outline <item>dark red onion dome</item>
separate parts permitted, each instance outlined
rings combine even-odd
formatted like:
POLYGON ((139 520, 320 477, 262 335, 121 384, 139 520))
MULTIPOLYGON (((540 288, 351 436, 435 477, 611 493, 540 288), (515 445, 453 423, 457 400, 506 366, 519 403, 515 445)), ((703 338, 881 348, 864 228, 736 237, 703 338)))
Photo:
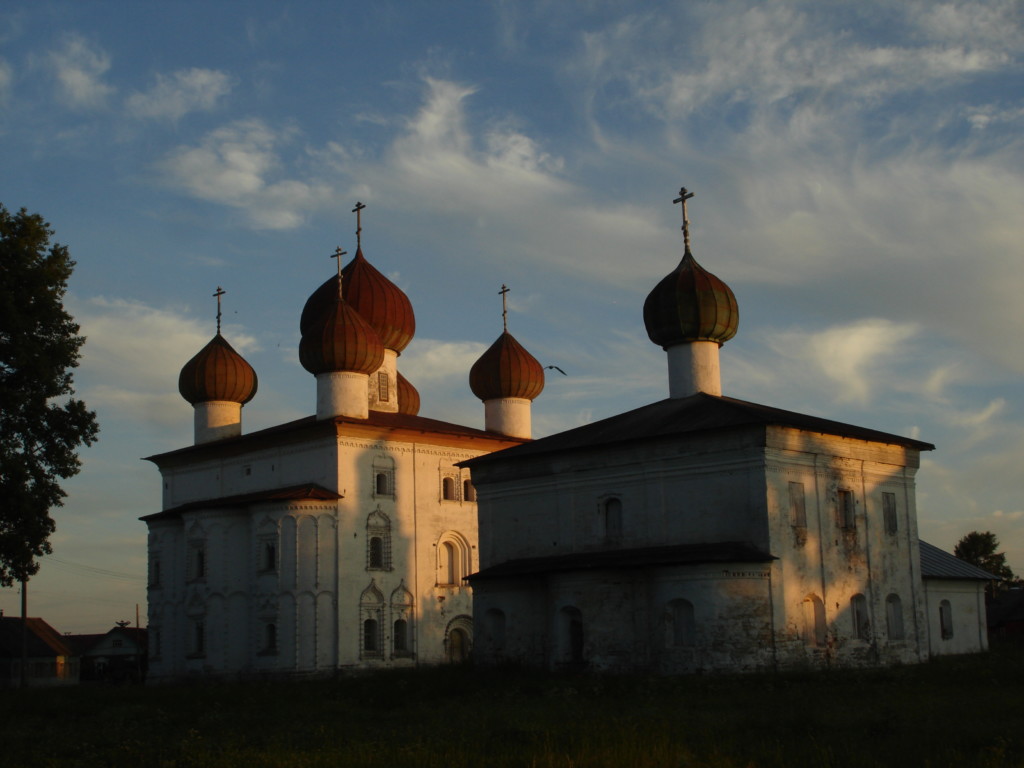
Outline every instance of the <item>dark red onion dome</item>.
POLYGON ((378 334, 348 303, 338 298, 337 277, 332 280, 334 287, 334 300, 323 309, 318 318, 309 322, 300 342, 300 362, 305 369, 314 374, 343 371, 369 374, 379 369, 384 359, 384 347, 378 334))
POLYGON ((698 341, 714 341, 720 345, 736 335, 739 319, 738 306, 733 292, 723 281, 700 266, 688 249, 678 267, 658 283, 646 299, 643 312, 645 325, 650 339, 665 349, 682 343, 698 341))
MULTIPOLYGON (((400 353, 408 344, 415 334, 415 318, 410 300, 400 289, 367 261, 359 247, 354 258, 342 271, 344 298, 377 332, 386 348, 400 353)), ((304 308, 300 320, 300 331, 304 334, 307 327, 320 310, 333 300, 336 287, 335 279, 333 278, 322 285, 311 295, 304 308)))
POLYGON ((544 374, 542 366, 505 330, 501 335, 473 365, 469 375, 469 381, 472 392, 482 401, 503 398, 519 398, 534 400, 544 389, 544 374))
POLYGON ((397 376, 398 404, 398 412, 407 415, 417 415, 420 408, 420 395, 414 386, 399 372, 397 376))
POLYGON ((213 339, 197 354, 184 365, 179 376, 179 391, 183 398, 193 405, 209 401, 224 401, 245 404, 254 397, 258 386, 257 375, 252 367, 218 332, 213 339))

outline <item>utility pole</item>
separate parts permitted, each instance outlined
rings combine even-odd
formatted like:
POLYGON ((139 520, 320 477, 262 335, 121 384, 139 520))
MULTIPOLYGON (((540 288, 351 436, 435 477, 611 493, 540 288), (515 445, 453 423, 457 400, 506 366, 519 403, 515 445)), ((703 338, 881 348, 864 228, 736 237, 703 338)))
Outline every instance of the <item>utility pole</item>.
POLYGON ((27 688, 28 634, 27 627, 27 579, 21 579, 21 611, 22 625, 21 648, 20 681, 20 688, 23 689, 27 688))

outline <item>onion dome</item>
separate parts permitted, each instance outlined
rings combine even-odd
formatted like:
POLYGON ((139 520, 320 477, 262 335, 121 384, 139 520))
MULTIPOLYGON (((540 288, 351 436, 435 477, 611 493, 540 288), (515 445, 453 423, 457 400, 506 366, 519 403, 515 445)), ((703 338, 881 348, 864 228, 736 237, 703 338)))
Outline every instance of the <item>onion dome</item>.
POLYGON ((470 371, 469 378, 470 388, 477 397, 483 401, 504 398, 519 398, 533 400, 541 393, 544 387, 544 375, 543 368, 530 353, 517 342, 514 337, 505 330, 502 334, 474 364, 470 371))
POLYGON ((420 408, 420 397, 418 391, 401 373, 397 373, 397 379, 398 401, 398 412, 407 415, 417 415, 420 408))
POLYGON ((299 349, 300 361, 305 369, 314 374, 343 371, 370 374, 380 367, 384 359, 384 346, 378 334, 362 316, 338 295, 338 277, 328 281, 333 284, 334 299, 320 309, 320 313, 305 323, 299 349))
MULTIPOLYGON (((415 332, 415 319, 411 303, 406 294, 365 259, 362 250, 358 248, 355 257, 342 271, 344 300, 352 307, 373 327, 380 337, 385 348, 401 352, 411 340, 415 332)), ((300 320, 300 330, 304 335, 307 327, 320 312, 333 301, 336 293, 336 278, 331 278, 317 289, 306 302, 300 320)))
POLYGON ((736 335, 739 319, 738 306, 733 292, 723 281, 700 266, 687 248, 685 255, 677 268, 659 282, 646 299, 643 312, 645 324, 650 340, 666 349, 682 343, 698 341, 714 341, 720 345, 736 335))
POLYGON ((209 401, 224 401, 245 404, 255 396, 258 384, 257 376, 251 365, 217 332, 211 341, 182 368, 179 377, 179 391, 183 398, 193 405, 209 401))

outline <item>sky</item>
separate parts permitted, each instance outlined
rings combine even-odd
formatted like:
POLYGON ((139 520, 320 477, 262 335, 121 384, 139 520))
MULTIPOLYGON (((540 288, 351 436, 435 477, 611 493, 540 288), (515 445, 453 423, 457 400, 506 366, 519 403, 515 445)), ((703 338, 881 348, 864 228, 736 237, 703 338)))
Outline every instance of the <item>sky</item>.
MULTIPOLYGON (((223 286, 224 335, 259 373, 259 392, 242 412, 246 433, 314 413, 316 380, 298 365, 299 317, 305 298, 333 273, 336 246, 355 253, 354 203, 362 201, 363 253, 410 296, 418 331, 398 365, 422 395, 421 415, 483 428, 483 406, 468 389, 468 368, 502 331, 500 287, 509 285, 509 330, 544 365, 557 365, 532 410, 538 438, 665 398, 668 390, 665 354, 645 336, 643 298, 683 255, 678 189, 694 191, 688 210, 694 257, 732 287, 740 306, 740 332, 721 349, 723 394, 925 440, 937 448, 922 455, 917 501, 921 538, 948 550, 972 529, 996 532, 1015 572, 1024 573, 1024 53, 1024 5, 1017 1, 651 2, 185 2, 6 0, 0 7, 0 203, 43 214, 77 263, 65 303, 87 338, 74 386, 100 420, 100 442, 82 451, 82 473, 66 482, 51 554, 28 585, 29 611, 63 632, 101 632, 145 609, 146 515, 160 510, 160 473, 142 458, 193 443, 192 408, 177 394, 177 372, 215 333, 216 287, 223 286)), ((10 616, 21 612, 18 589, 0 589, 0 607, 10 616)))

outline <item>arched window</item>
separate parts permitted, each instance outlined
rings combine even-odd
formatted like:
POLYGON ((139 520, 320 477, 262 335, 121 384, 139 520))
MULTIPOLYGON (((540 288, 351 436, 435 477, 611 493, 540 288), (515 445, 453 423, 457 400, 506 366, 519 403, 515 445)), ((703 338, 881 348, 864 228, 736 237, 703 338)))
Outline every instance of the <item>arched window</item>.
POLYGON ((381 496, 388 495, 388 475, 384 472, 377 472, 375 476, 375 494, 381 496))
POLYGON ((465 501, 474 502, 476 501, 476 491, 470 479, 465 479, 463 482, 463 498, 465 501))
POLYGON ((197 656, 201 656, 205 654, 205 624, 204 620, 196 620, 193 624, 193 655, 197 656))
POLYGON ((954 629, 953 625, 951 604, 949 600, 941 600, 939 608, 940 624, 941 638, 945 640, 954 638, 954 629))
POLYGON ((393 649, 396 656, 405 654, 409 651, 408 644, 408 632, 407 621, 404 619, 398 619, 394 622, 393 629, 393 649))
POLYGON ((455 480, 451 477, 444 477, 442 480, 442 500, 456 500, 455 480))
POLYGON ((603 504, 603 517, 605 537, 608 541, 617 541, 621 539, 623 522, 622 517, 622 503, 620 499, 616 497, 612 497, 605 500, 603 504))
POLYGON ((379 655, 380 651, 379 632, 379 627, 377 619, 366 619, 363 623, 363 641, 362 648, 365 655, 379 655))
POLYGON ((383 550, 383 539, 379 536, 372 536, 369 541, 369 560, 368 567, 371 569, 382 569, 384 565, 383 550))
POLYGON ((277 550, 275 541, 265 541, 263 545, 262 571, 275 571, 277 568, 277 550))
POLYGON ((886 612, 888 636, 890 641, 900 641, 904 639, 904 630, 901 600, 897 594, 890 594, 886 600, 886 612))
POLYGON ((856 594, 851 599, 850 607, 851 613, 851 618, 855 637, 862 640, 870 640, 871 635, 870 630, 870 622, 868 614, 866 598, 863 594, 856 594))
POLYGON ((581 612, 576 607, 566 606, 561 609, 559 617, 559 630, 558 637, 560 661, 564 664, 578 665, 584 663, 584 630, 581 612))
POLYGON ((265 625, 264 636, 264 651, 267 653, 275 653, 277 649, 277 629, 275 623, 268 623, 265 625))
POLYGON ((812 647, 825 647, 827 639, 824 604, 818 596, 811 594, 806 597, 803 602, 803 636, 805 644, 812 647))
POLYGON ((392 647, 391 652, 393 658, 412 657, 414 654, 412 629, 413 625, 413 608, 415 600, 411 592, 406 588, 403 580, 400 584, 391 594, 390 600, 392 625, 392 647))
POLYGON ((446 628, 445 635, 445 655, 448 662, 454 664, 464 663, 469 660, 472 648, 472 618, 467 615, 460 615, 451 621, 446 628))
POLYGON ((373 459, 372 474, 373 497, 393 498, 395 494, 395 462, 393 457, 386 455, 380 455, 373 459))
POLYGON ((367 541, 367 570, 384 570, 388 571, 392 569, 391 558, 391 532, 390 519, 381 511, 380 506, 368 516, 366 525, 367 541))
POLYGON ((436 582, 438 586, 454 587, 462 586, 463 581, 470 572, 470 566, 469 547, 465 539, 455 532, 448 532, 441 536, 437 546, 437 573, 436 582))
POLYGON ((669 603, 666 617, 667 623, 666 641, 670 646, 677 647, 690 646, 694 644, 695 636, 694 609, 692 603, 684 599, 676 599, 669 603))

